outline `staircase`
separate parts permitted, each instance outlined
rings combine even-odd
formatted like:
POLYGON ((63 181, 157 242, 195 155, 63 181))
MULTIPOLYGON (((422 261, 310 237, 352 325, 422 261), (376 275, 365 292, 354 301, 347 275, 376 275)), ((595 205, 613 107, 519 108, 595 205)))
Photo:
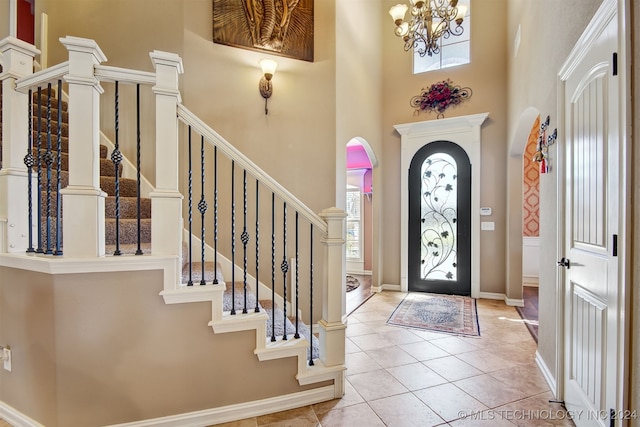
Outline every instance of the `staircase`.
MULTIPOLYGON (((109 149, 106 145, 100 144, 100 187, 107 195, 105 202, 105 238, 106 254, 113 254, 117 249, 121 255, 135 254, 139 249, 137 240, 138 206, 138 191, 137 180, 122 176, 123 166, 119 163, 117 170, 118 180, 116 184, 116 164, 108 157, 109 149), (119 187, 119 207, 116 200, 116 187, 119 187), (117 229, 119 229, 119 240, 116 244, 117 229), (116 227, 116 217, 120 219, 116 227)), ((60 189, 67 188, 69 181, 69 163, 68 159, 69 141, 68 103, 57 99, 55 91, 44 89, 40 94, 34 93, 32 97, 33 125, 33 155, 35 159, 46 157, 47 153, 51 153, 53 160, 51 167, 51 181, 53 189, 57 188, 58 158, 60 162, 60 189), (57 151, 58 118, 62 119, 60 129, 60 156, 57 151), (49 138, 53 148, 47 151, 49 138), (58 105, 62 108, 62 113, 58 115, 58 105)), ((304 337, 307 341, 312 342, 312 359, 319 358, 319 347, 318 340, 304 322, 298 321, 298 329, 294 324, 295 320, 294 316, 285 316, 282 308, 270 300, 261 298, 256 309, 267 314, 266 336, 304 337)), ((40 161, 40 176, 43 183, 40 193, 41 217, 41 249, 45 251, 52 246, 56 239, 57 228, 55 220, 57 192, 53 191, 49 194, 45 189, 48 171, 45 163, 40 161), (48 245, 47 240, 46 225, 47 217, 52 225, 48 245), (53 214, 47 216, 47 211, 53 214)), ((151 199, 140 196, 140 247, 142 253, 150 251, 151 237, 151 199)), ((238 306, 242 311, 244 304, 244 282, 235 282, 234 293, 229 285, 223 295, 223 311, 229 312, 238 306)), ((190 262, 183 256, 182 269, 182 283, 188 283, 190 277, 192 282, 199 283, 202 278, 202 261, 190 262)), ((204 282, 210 282, 217 278, 220 283, 224 282, 219 266, 215 268, 214 263, 204 261, 204 282)), ((255 295, 248 289, 247 294, 247 308, 255 310, 256 305, 255 295)), ((183 241, 183 255, 189 252, 187 244, 183 241)))
MULTIPOLYGON (((150 54, 156 71, 149 73, 101 65, 106 59, 94 41, 69 37, 60 40, 77 57, 38 73, 4 73, 5 79, 11 79, 11 93, 0 94, 7 105, 1 112, 17 116, 26 112, 12 107, 25 99, 36 106, 28 131, 21 120, 8 119, 12 129, 0 129, 5 138, 0 176, 0 268, 20 266, 22 270, 91 274, 162 269, 162 297, 167 304, 211 303, 211 327, 215 334, 256 331, 253 352, 259 361, 296 358, 294 378, 302 390, 288 395, 275 395, 253 402, 231 402, 244 405, 242 414, 231 404, 219 408, 212 402, 210 412, 195 411, 199 420, 230 421, 236 416, 274 412, 342 396, 344 392, 344 329, 341 306, 344 298, 343 244, 344 212, 332 207, 317 215, 181 104, 176 81, 183 64, 177 55, 155 51, 150 54), (101 125, 59 99, 53 91, 42 88, 51 82, 64 82, 71 106, 98 106, 102 91, 88 83, 93 79, 102 86, 120 80, 139 85, 153 85, 156 102, 155 142, 156 176, 148 198, 139 197, 139 180, 130 178, 122 165, 113 166, 114 149, 97 141, 101 125), (23 160, 29 134, 33 135, 33 158, 42 160, 43 144, 51 159, 50 168, 34 162, 33 183, 38 170, 41 181, 47 182, 38 196, 41 214, 32 241, 37 253, 29 255, 25 237, 29 233, 26 189, 28 182, 23 160), (179 136, 189 135, 188 149, 191 154, 191 133, 200 149, 202 169, 176 161, 187 149, 187 142, 179 136), (219 220, 218 198, 233 202, 232 217, 219 220), (202 230, 185 231, 187 204, 190 230, 193 205, 194 217, 203 216, 202 230), (57 223, 63 224, 64 244, 57 247, 57 223), (302 318, 318 324, 319 340, 302 318), (188 174, 189 188, 181 188, 179 173, 188 174), (75 60, 86 69, 82 76, 72 74, 80 69, 69 65, 75 60), (60 216, 57 212, 58 187, 61 191, 60 216), (314 310, 314 293, 321 304, 314 310), (231 194, 222 193, 222 183, 227 191, 231 183, 231 194), (205 171, 205 165, 214 165, 214 169, 205 171), (224 231, 226 240, 217 238, 224 231), (221 175, 230 168, 231 175, 221 175), (58 127, 58 105, 61 119, 58 127)), ((21 56, 22 63, 30 62, 25 45, 4 54, 21 56)), ((153 425, 176 425, 173 418, 153 425)), ((33 217, 38 199, 33 197, 33 217)))

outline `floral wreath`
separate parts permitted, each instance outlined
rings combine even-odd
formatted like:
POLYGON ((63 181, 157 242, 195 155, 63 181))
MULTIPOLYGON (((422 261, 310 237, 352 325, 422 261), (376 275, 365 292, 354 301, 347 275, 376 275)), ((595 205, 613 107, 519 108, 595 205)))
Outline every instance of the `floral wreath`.
POLYGON ((469 99, 472 94, 472 90, 467 87, 463 88, 453 84, 449 79, 432 84, 430 87, 421 89, 421 94, 412 98, 410 104, 418 112, 422 111, 433 112, 437 112, 437 118, 443 118, 445 110, 450 107, 457 105, 469 99))

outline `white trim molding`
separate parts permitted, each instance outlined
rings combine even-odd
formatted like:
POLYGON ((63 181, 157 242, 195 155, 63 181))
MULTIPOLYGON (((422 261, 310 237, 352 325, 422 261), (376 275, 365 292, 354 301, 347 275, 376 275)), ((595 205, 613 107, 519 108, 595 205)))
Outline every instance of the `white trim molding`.
POLYGON ((556 380, 553 375, 551 370, 548 367, 541 356, 537 350, 535 356, 535 361, 543 376, 555 398, 558 398, 558 390, 556 380))
POLYGON ((458 144, 467 153, 472 167, 471 192, 471 254, 471 296, 477 299, 480 295, 480 215, 481 139, 481 127, 490 113, 483 113, 473 115, 395 125, 395 128, 401 136, 401 277, 400 290, 408 292, 408 220, 409 216, 408 203, 408 174, 411 161, 417 152, 424 146, 432 142, 444 140, 458 144))
POLYGON ((480 292, 477 298, 483 299, 500 300, 504 301, 506 305, 510 306, 519 307, 524 307, 524 299, 514 299, 508 298, 505 294, 501 293, 484 292, 480 292))

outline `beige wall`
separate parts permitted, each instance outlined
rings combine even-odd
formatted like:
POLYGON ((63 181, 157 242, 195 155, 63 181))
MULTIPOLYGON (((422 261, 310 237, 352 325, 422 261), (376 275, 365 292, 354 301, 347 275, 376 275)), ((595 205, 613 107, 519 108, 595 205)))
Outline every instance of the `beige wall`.
POLYGON ((211 318, 211 303, 166 305, 160 296, 162 277, 161 271, 66 275, 53 276, 0 267, 0 342, 12 345, 12 373, 0 369, 0 400, 49 427, 83 427, 128 422, 212 408, 306 390, 296 382, 297 360, 292 358, 260 362, 254 354, 255 332, 214 334, 208 324, 211 318))
POLYGON ((10 25, 8 17, 9 17, 10 8, 9 3, 10 5, 10 0, 0 0, 0 40, 8 36, 9 34, 9 25, 10 25))
MULTIPOLYGON (((491 220, 496 222, 496 231, 481 233, 480 287, 483 292, 505 293, 505 270, 482 268, 505 258, 506 214, 506 180, 504 163, 506 158, 507 137, 506 130, 506 103, 507 95, 504 84, 507 78, 506 25, 506 0, 483 0, 482 5, 471 6, 472 21, 471 64, 439 71, 412 75, 412 53, 404 52, 402 41, 393 34, 394 25, 389 15, 385 14, 382 27, 384 60, 383 65, 383 100, 384 108, 382 118, 384 144, 381 159, 384 227, 382 231, 383 248, 383 283, 400 285, 400 176, 407 171, 400 171, 400 137, 395 131, 392 125, 427 120, 435 120, 435 114, 416 114, 409 104, 410 99, 419 93, 420 89, 438 81, 449 78, 456 84, 470 87, 474 93, 469 101, 447 111, 446 117, 489 112, 489 118, 482 128, 481 206, 492 206, 493 214, 491 220)), ((393 0, 383 0, 383 8, 386 12, 397 1, 393 0)))
MULTIPOLYGON (((552 129, 558 125, 557 100, 557 75, 566 58, 600 4, 602 0, 577 0, 565 2, 550 0, 537 1, 527 0, 509 1, 509 27, 507 35, 509 56, 508 105, 508 134, 512 139, 522 114, 529 106, 537 109, 543 118, 550 114, 552 129), (516 57, 514 42, 518 28, 521 27, 521 42, 516 57)), ((557 307, 556 288, 557 273, 556 262, 561 256, 557 250, 557 215, 556 190, 558 185, 554 162, 557 158, 557 145, 550 146, 551 171, 540 178, 540 250, 541 254, 539 284, 539 332, 538 351, 553 376, 557 375, 556 336, 557 307)), ((509 168, 511 178, 521 180, 522 164, 520 159, 510 159, 509 168)), ((521 189, 516 189, 510 199, 509 209, 515 213, 521 211, 521 189)), ((521 227, 521 216, 517 225, 521 227)))
MULTIPOLYGON (((382 100, 384 51, 380 48, 383 39, 382 20, 386 12, 378 3, 370 0, 337 0, 336 5, 336 103, 335 107, 336 125, 336 206, 344 208, 346 180, 346 144, 351 138, 360 137, 365 141, 378 159, 382 157, 383 143, 381 119, 384 106, 382 100), (367 23, 366 28, 362 26, 363 21, 367 23)), ((382 232, 384 196, 382 167, 373 167, 372 174, 374 195, 372 199, 371 214, 371 239, 366 246, 372 249, 371 257, 372 285, 376 286, 382 283, 383 271, 383 245, 382 232)))

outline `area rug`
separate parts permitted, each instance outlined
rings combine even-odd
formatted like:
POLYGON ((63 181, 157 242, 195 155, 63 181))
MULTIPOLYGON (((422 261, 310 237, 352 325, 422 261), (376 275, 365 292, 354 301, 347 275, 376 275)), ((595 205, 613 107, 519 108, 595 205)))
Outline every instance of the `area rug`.
POLYGON ((477 312, 476 300, 472 298, 463 296, 422 293, 409 293, 393 312, 387 323, 391 325, 422 329, 459 335, 474 336, 479 336, 480 334, 477 312))
POLYGON ((360 283, 358 279, 350 275, 346 275, 346 292, 350 292, 356 289, 360 286, 360 283))

